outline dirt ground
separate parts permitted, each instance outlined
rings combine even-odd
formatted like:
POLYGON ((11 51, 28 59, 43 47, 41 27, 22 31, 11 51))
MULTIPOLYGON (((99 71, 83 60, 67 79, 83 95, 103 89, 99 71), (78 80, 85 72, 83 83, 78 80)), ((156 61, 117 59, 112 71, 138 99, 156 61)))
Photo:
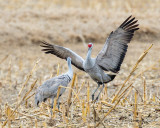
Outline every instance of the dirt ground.
POLYGON ((160 56, 159 34, 160 30, 159 23, 160 20, 159 9, 160 2, 150 3, 143 4, 143 1, 136 4, 131 2, 130 0, 126 0, 126 4, 122 6, 120 2, 112 2, 108 0, 108 4, 106 6, 104 1, 98 2, 94 0, 94 4, 88 0, 89 9, 83 2, 81 4, 71 1, 64 4, 55 0, 56 2, 51 4, 49 0, 48 2, 41 0, 38 2, 28 0, 25 4, 21 1, 17 0, 13 2, 1 1, 0 26, 0 107, 0 127, 7 121, 6 127, 53 127, 94 127, 105 115, 114 106, 116 102, 112 103, 113 98, 117 92, 129 75, 141 54, 153 43, 153 46, 143 60, 141 61, 136 70, 126 84, 125 88, 133 83, 131 88, 129 88, 114 110, 111 111, 109 115, 104 118, 103 122, 98 127, 105 127, 109 128, 120 127, 126 128, 131 127, 141 127, 148 128, 153 127, 157 128, 160 127, 160 96, 160 56), (69 89, 66 90, 60 101, 61 102, 60 111, 56 110, 56 115, 53 119, 51 117, 49 108, 50 100, 38 107, 35 106, 34 99, 34 93, 37 87, 41 85, 46 80, 57 75, 57 69, 59 63, 59 74, 65 73, 67 70, 67 64, 65 60, 62 60, 52 55, 47 55, 42 52, 38 41, 43 40, 69 48, 84 58, 86 57, 88 43, 93 42, 94 46, 93 48, 92 57, 96 57, 96 56, 102 48, 106 39, 110 32, 116 29, 131 13, 134 16, 139 20, 140 28, 135 34, 135 35, 129 46, 128 50, 120 71, 112 82, 106 84, 106 88, 104 89, 100 98, 95 104, 91 102, 91 95, 97 84, 85 73, 77 69, 73 65, 74 71, 77 75, 74 88, 73 89, 79 97, 79 101, 75 100, 75 94, 73 93, 71 100, 72 104, 69 110, 69 117, 65 116, 66 107, 68 98, 69 89), (29 93, 27 97, 31 96, 31 98, 22 100, 23 96, 30 90, 31 86, 37 79, 34 89, 29 93), (9 118, 11 113, 16 107, 18 106, 14 115, 9 118), (18 95, 24 84, 25 86, 20 95, 18 95), (35 65, 37 65, 32 74, 30 73, 35 65), (80 6, 73 9, 73 5, 80 6), (91 90, 89 95, 87 89, 91 90), (88 102, 88 95, 90 96, 88 102), (140 75, 136 77, 139 73, 140 75))

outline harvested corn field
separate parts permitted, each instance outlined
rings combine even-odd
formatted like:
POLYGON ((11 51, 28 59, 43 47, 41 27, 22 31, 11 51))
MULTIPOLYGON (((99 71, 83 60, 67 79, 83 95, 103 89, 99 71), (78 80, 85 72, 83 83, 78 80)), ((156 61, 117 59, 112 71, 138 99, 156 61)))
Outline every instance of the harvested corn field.
POLYGON ((146 128, 155 127, 159 127, 160 123, 160 96, 160 87, 160 61, 159 52, 160 48, 159 41, 159 22, 160 20, 159 11, 160 1, 153 2, 147 1, 138 2, 133 3, 129 0, 124 1, 124 5, 117 1, 103 0, 99 1, 95 0, 79 1, 68 0, 64 2, 60 0, 53 1, 47 0, 31 1, 29 0, 25 2, 18 0, 11 1, 1 1, 1 8, 0 35, 1 39, 0 44, 0 127, 11 127, 111 127, 142 127, 146 128), (52 77, 65 73, 68 69, 66 61, 58 58, 56 56, 43 54, 39 45, 39 40, 43 40, 66 47, 74 51, 85 59, 87 52, 87 44, 92 41, 94 45, 93 49, 92 58, 96 56, 102 48, 106 39, 111 31, 113 31, 131 14, 138 19, 140 30, 136 31, 134 37, 129 46, 126 56, 119 72, 114 80, 106 84, 104 89, 98 101, 93 104, 91 96, 97 84, 85 73, 72 66, 75 74, 72 81, 60 99, 60 109, 54 104, 52 116, 50 112, 50 108, 51 100, 41 103, 38 108, 35 104, 34 95, 36 90, 43 82, 52 77), (122 89, 119 93, 120 87, 122 89))

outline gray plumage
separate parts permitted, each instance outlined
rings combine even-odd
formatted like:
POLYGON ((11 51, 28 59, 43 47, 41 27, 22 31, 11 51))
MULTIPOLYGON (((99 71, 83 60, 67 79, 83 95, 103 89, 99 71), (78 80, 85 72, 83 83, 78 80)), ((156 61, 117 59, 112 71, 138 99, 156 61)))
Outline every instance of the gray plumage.
MULTIPOLYGON (((61 86, 67 87, 67 86, 72 79, 73 75, 73 71, 71 65, 71 58, 69 57, 67 58, 68 68, 69 68, 68 72, 62 75, 57 76, 50 79, 44 82, 36 91, 35 98, 35 102, 37 106, 39 106, 37 105, 41 102, 45 102, 48 98, 51 98, 52 100, 52 104, 51 104, 53 108, 54 99, 57 95, 58 87, 61 86)), ((59 97, 63 94, 65 90, 65 88, 61 88, 60 92, 59 97)), ((59 98, 58 99, 58 109, 59 107, 59 98)))
POLYGON ((140 28, 136 28, 138 27, 138 24, 136 24, 138 20, 135 20, 135 18, 129 19, 132 17, 130 16, 121 24, 115 32, 111 32, 111 33, 106 41, 106 42, 103 48, 98 55, 96 59, 97 64, 104 70, 107 71, 111 71, 117 73, 120 69, 120 67, 124 59, 126 52, 127 52, 128 44, 131 40, 134 34, 134 31, 138 30, 140 28))
POLYGON ((104 87, 104 83, 108 83, 114 79, 116 75, 107 74, 103 71, 110 71, 114 73, 117 73, 120 69, 120 67, 124 59, 126 52, 127 52, 128 44, 131 40, 133 36, 135 31, 139 29, 137 24, 136 24, 138 20, 136 20, 130 16, 118 27, 116 31, 112 32, 111 33, 107 39, 102 50, 99 53, 96 58, 91 58, 91 54, 93 46, 92 42, 88 44, 88 51, 87 56, 85 60, 74 52, 67 48, 66 48, 56 45, 44 42, 43 41, 41 46, 44 47, 43 52, 44 50, 46 54, 50 53, 55 55, 63 59, 66 59, 69 55, 72 59, 72 64, 81 70, 84 71, 89 74, 92 79, 96 82, 97 82, 98 86, 97 88, 92 95, 92 101, 94 98, 94 94, 102 83, 103 87, 98 95, 96 99, 97 100, 100 94, 104 87))

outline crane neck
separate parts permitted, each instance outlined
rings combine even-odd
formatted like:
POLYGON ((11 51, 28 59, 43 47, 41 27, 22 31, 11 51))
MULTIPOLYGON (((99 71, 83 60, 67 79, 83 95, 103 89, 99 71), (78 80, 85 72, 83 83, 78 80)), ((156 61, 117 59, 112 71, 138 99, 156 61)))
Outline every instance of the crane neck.
POLYGON ((83 66, 84 66, 85 69, 91 69, 95 64, 95 59, 91 58, 91 56, 92 48, 89 48, 87 54, 85 61, 83 66))
POLYGON ((91 60, 91 56, 92 50, 93 49, 89 48, 88 51, 86 58, 87 61, 91 60))
POLYGON ((67 73, 69 76, 71 80, 73 76, 73 70, 71 65, 71 61, 68 61, 68 71, 67 73))

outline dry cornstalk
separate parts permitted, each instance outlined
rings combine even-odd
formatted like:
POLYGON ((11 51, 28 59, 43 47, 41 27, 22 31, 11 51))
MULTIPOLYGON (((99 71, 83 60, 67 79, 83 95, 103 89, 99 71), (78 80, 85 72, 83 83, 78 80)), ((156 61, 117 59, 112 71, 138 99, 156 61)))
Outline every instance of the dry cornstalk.
POLYGON ((11 110, 10 106, 7 105, 6 110, 5 108, 5 113, 7 117, 9 117, 10 120, 15 120, 15 115, 10 116, 13 110, 11 110))
POLYGON ((106 100, 107 102, 108 98, 107 87, 106 85, 104 91, 105 89, 105 96, 104 94, 105 98, 104 100, 106 100))
POLYGON ((143 80, 143 84, 144 88, 143 89, 143 96, 144 106, 146 106, 146 82, 145 77, 141 76, 142 80, 143 80))
MULTIPOLYGON (((97 120, 98 122, 100 119, 101 118, 97 115, 99 115, 95 109, 95 108, 93 104, 93 119, 95 124, 97 120)), ((102 122, 101 122, 104 127, 105 127, 104 123, 102 122)))
MULTIPOLYGON (((84 82, 83 82, 77 94, 78 96, 80 93, 80 92, 84 85, 84 82)), ((73 101, 74 103, 76 99, 76 96, 73 101)))
POLYGON ((47 128, 47 126, 46 122, 47 121, 43 122, 43 127, 46 128, 47 128))
POLYGON ((7 58, 8 58, 9 54, 5 56, 0 62, 1 65, 7 58))
POLYGON ((86 122, 86 118, 85 109, 85 104, 83 99, 82 104, 82 118, 84 122, 86 122))
POLYGON ((74 74, 71 86, 71 90, 70 88, 69 93, 67 104, 66 114, 68 117, 69 108, 71 104, 72 90, 74 86, 76 75, 77 74, 74 74))
POLYGON ((29 91, 27 92, 26 93, 16 107, 12 112, 10 115, 3 124, 2 127, 2 128, 6 125, 10 118, 11 117, 12 117, 18 108, 25 99, 30 92, 31 92, 37 81, 37 79, 31 86, 29 91))
MULTIPOLYGON (((97 120, 98 122, 100 119, 101 118, 97 115, 99 115, 95 109, 94 104, 93 107, 93 119, 95 124, 97 120)), ((102 121, 102 124, 105 128, 105 126, 102 121)))
POLYGON ((59 87, 68 89, 72 90, 73 94, 74 92, 75 98, 76 99, 79 101, 80 101, 78 94, 76 94, 76 92, 72 89, 74 88, 69 87, 59 86, 59 87))
POLYGON ((58 88, 56 100, 58 100, 60 92, 62 86, 59 86, 58 88))
POLYGON ((35 119, 35 128, 38 128, 37 121, 37 119, 35 119))
POLYGON ((126 91, 131 87, 133 83, 131 83, 119 96, 120 97, 125 94, 126 91))
POLYGON ((21 72, 23 65, 22 60, 19 60, 19 69, 21 72))
POLYGON ((2 126, 2 128, 5 126, 10 119, 11 115, 12 117, 13 115, 22 102, 23 100, 16 106, 17 107, 13 110, 15 111, 12 111, 12 112, 8 118, 6 120, 2 126))
POLYGON ((55 113, 57 101, 56 97, 54 100, 54 103, 52 111, 53 115, 52 113, 52 118, 55 118, 55 113))
POLYGON ((35 91, 33 94, 29 96, 25 99, 26 101, 31 98, 31 97, 35 95, 35 91))
POLYGON ((143 121, 142 120, 142 115, 140 111, 138 114, 139 116, 138 126, 139 124, 138 128, 142 128, 143 121))
POLYGON ((102 104, 104 104, 109 107, 113 107, 114 105, 109 103, 105 101, 101 101, 102 104))
POLYGON ((25 99, 28 95, 33 89, 36 84, 38 79, 36 79, 33 84, 31 84, 30 90, 26 93, 23 99, 25 99))
POLYGON ((62 115, 63 121, 64 123, 68 123, 69 121, 65 115, 66 111, 66 109, 65 105, 62 105, 62 115))
POLYGON ((89 102, 90 98, 90 86, 88 81, 87 92, 87 97, 86 110, 86 115, 87 113, 90 114, 90 106, 89 102))
POLYGON ((27 78, 20 91, 18 95, 19 98, 24 88, 27 84, 29 80, 32 76, 33 72, 35 71, 36 67, 40 60, 38 60, 35 64, 33 68, 30 72, 28 76, 27 74, 27 78))
POLYGON ((86 107, 85 107, 84 112, 85 122, 87 118, 88 108, 88 103, 86 103, 86 107))
POLYGON ((40 113, 36 115, 43 115, 47 117, 49 117, 49 115, 45 113, 40 113))
POLYGON ((57 77, 59 75, 59 71, 60 65, 58 62, 57 69, 57 77))
POLYGON ((135 97, 134 110, 134 115, 133 120, 135 121, 137 117, 137 92, 135 90, 135 97))
POLYGON ((153 94, 152 99, 155 104, 156 102, 156 98, 155 94, 153 94))
POLYGON ((93 119, 95 123, 96 121, 96 111, 94 107, 94 104, 93 107, 93 119))
POLYGON ((57 101, 59 96, 60 92, 62 86, 60 86, 58 87, 57 96, 54 100, 54 105, 52 111, 53 113, 52 118, 55 118, 55 113, 57 101))
POLYGON ((90 114, 90 105, 88 101, 86 104, 86 117, 88 113, 88 118, 90 114))
POLYGON ((124 96, 124 100, 126 100, 128 96, 131 92, 133 88, 133 85, 127 93, 125 97, 124 96))
POLYGON ((87 92, 87 102, 89 102, 90 98, 90 86, 88 81, 87 92))
POLYGON ((132 75, 136 69, 139 64, 146 55, 151 48, 152 48, 153 44, 151 44, 151 46, 146 50, 145 50, 139 58, 138 60, 132 69, 132 70, 129 75, 126 79, 121 87, 116 94, 112 101, 113 104, 117 98, 119 95, 119 94, 125 85, 132 75))
MULTIPOLYGON (((133 81, 139 76, 146 71, 150 70, 151 68, 152 70, 152 66, 147 68, 146 69, 135 76, 131 81, 133 81)), ((132 87, 133 82, 131 83, 130 84, 118 97, 120 97, 120 96, 124 94, 122 93, 125 93, 128 89, 128 88, 132 87)))
POLYGON ((109 115, 111 111, 115 109, 116 105, 117 106, 121 99, 124 95, 124 94, 120 97, 119 97, 116 103, 104 116, 96 125, 95 127, 98 127, 106 117, 107 116, 109 115))
POLYGON ((28 105, 28 101, 26 100, 25 100, 25 105, 26 109, 28 105))
POLYGON ((76 74, 75 83, 76 92, 78 92, 78 86, 79 88, 78 83, 78 79, 76 74))
MULTIPOLYGON (((109 107, 113 107, 114 105, 109 103, 105 101, 101 101, 101 103, 109 107)), ((133 112, 133 110, 131 109, 129 109, 125 107, 120 107, 120 106, 116 108, 121 109, 125 109, 125 110, 133 112)))
POLYGON ((35 119, 34 115, 35 116, 34 114, 30 115, 25 114, 17 111, 15 111, 15 113, 26 117, 35 119))

